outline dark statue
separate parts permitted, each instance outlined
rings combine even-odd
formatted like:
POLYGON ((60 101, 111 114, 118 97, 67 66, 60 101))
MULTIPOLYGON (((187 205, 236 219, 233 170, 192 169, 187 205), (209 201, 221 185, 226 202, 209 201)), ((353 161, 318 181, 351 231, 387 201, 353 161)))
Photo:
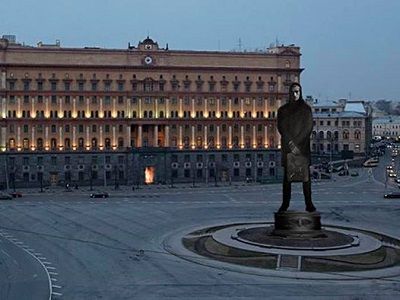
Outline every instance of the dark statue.
POLYGON ((278 212, 285 212, 289 207, 291 195, 291 182, 303 182, 303 191, 305 199, 306 211, 311 212, 316 211, 311 199, 311 183, 309 167, 311 162, 310 141, 310 137, 313 125, 313 121, 311 107, 303 100, 301 87, 299 83, 293 83, 289 89, 289 102, 285 104, 278 109, 278 114, 277 118, 278 126, 278 130, 281 136, 282 165, 284 169, 283 188, 283 202, 278 212))

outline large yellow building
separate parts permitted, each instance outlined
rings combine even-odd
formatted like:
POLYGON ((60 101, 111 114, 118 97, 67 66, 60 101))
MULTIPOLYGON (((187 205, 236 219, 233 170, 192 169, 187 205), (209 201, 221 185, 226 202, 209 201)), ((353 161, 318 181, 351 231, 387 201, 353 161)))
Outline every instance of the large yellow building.
POLYGON ((179 51, 162 48, 149 37, 134 47, 130 45, 126 49, 64 48, 59 44, 47 45, 40 43, 35 47, 26 46, 0 39, 0 127, 0 148, 5 169, 0 180, 4 185, 37 185, 41 182, 62 183, 110 184, 115 182, 133 184, 145 182, 242 180, 246 178, 261 180, 277 178, 279 174, 279 137, 276 127, 277 108, 287 100, 289 84, 300 79, 300 48, 293 46, 278 46, 257 52, 179 51))

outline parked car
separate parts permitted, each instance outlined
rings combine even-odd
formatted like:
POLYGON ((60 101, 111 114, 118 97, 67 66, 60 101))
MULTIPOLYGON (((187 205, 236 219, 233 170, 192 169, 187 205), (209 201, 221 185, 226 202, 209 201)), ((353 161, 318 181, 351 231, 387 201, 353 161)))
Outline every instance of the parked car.
POLYGON ((106 192, 95 192, 90 194, 90 198, 108 198, 109 196, 110 195, 106 192))
POLYGON ((12 196, 14 198, 18 198, 22 197, 22 193, 17 191, 15 191, 10 193, 9 192, 10 196, 12 196))
POLYGON ((0 200, 11 200, 12 198, 12 196, 6 193, 2 192, 0 192, 0 200))
POLYGON ((384 198, 400 198, 400 192, 391 192, 386 194, 385 193, 384 198))
POLYGON ((353 173, 352 171, 350 175, 353 177, 359 176, 359 173, 357 171, 353 171, 353 173))

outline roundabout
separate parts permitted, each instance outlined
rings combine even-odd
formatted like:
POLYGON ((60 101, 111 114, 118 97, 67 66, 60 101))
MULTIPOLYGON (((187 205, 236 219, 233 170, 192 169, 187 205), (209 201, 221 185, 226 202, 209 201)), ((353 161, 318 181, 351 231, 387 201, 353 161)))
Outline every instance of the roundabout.
MULTIPOLYGON (((164 240, 164 248, 169 252, 179 257, 192 262, 217 268, 227 269, 238 272, 268 276, 302 279, 318 279, 353 280, 374 279, 396 276, 400 275, 400 240, 383 234, 363 229, 334 225, 324 225, 317 229, 308 230, 294 230, 295 234, 283 234, 277 228, 277 215, 274 222, 244 222, 220 224, 193 229, 183 230, 170 236, 164 240), (310 234, 314 230, 319 234, 310 234)), ((300 226, 310 226, 309 222, 300 223, 300 226)), ((299 213, 306 215, 311 213, 299 213)))

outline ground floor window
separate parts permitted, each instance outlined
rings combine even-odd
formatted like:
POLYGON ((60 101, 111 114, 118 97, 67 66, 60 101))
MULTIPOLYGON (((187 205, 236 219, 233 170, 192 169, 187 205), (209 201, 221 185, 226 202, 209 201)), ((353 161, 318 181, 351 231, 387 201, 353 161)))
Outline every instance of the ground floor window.
POLYGON ((233 172, 233 176, 239 176, 240 174, 239 173, 239 169, 237 168, 235 168, 233 172))
POLYGON ((190 169, 185 169, 184 172, 184 177, 186 178, 190 178, 190 169))
POLYGON ((246 176, 251 176, 251 168, 246 168, 246 176))

